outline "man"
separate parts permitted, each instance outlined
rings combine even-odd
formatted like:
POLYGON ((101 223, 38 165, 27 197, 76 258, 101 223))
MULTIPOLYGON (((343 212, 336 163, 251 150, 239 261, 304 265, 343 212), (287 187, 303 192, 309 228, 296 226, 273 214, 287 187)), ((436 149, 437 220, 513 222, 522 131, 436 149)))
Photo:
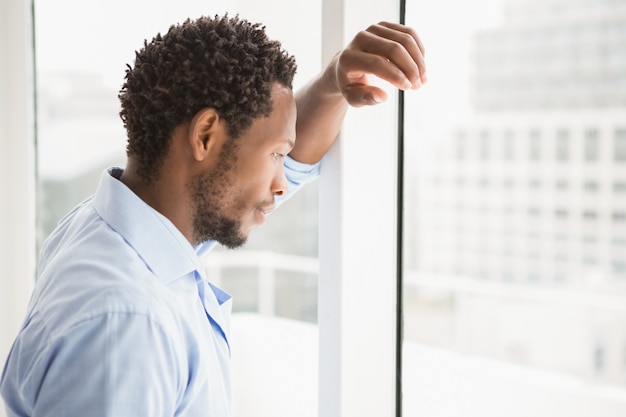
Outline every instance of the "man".
POLYGON ((240 18, 218 17, 189 20, 156 37, 137 52, 134 67, 128 67, 120 94, 121 114, 128 136, 126 169, 112 168, 103 174, 96 193, 61 220, 42 248, 36 285, 23 328, 16 339, 4 369, 0 388, 10 416, 228 416, 231 412, 228 325, 230 296, 207 281, 199 256, 218 242, 232 248, 243 245, 252 228, 263 224, 267 215, 290 193, 317 176, 320 161, 336 137, 348 106, 371 105, 387 99, 383 90, 367 84, 367 74, 373 74, 402 89, 416 88, 426 80, 422 45, 412 29, 396 24, 383 22, 360 32, 323 72, 294 97, 291 85, 296 68, 294 59, 281 49, 280 44, 267 38, 263 28, 240 18))

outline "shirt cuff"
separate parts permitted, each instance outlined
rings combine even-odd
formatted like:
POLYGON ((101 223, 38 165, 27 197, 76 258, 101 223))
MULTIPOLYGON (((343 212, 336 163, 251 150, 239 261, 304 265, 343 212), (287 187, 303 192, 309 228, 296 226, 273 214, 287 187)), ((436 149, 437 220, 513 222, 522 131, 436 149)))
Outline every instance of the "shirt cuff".
POLYGON ((297 186, 311 182, 319 177, 321 161, 313 164, 303 163, 295 160, 287 155, 284 160, 285 173, 290 184, 297 186))

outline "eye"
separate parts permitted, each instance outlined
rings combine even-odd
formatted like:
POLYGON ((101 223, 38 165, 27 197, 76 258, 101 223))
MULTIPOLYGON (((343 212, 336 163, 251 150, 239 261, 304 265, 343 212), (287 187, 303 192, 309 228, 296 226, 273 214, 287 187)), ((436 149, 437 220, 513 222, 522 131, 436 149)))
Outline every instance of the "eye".
POLYGON ((285 157, 285 154, 276 152, 273 152, 272 155, 275 159, 281 159, 285 157))

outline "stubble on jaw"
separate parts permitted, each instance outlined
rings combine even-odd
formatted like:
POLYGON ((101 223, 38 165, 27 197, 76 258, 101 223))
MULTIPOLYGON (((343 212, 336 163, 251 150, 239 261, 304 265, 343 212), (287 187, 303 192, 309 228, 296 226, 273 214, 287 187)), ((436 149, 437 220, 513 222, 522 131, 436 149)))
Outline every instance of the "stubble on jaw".
MULTIPOLYGON (((232 171, 237 162, 236 151, 239 145, 236 140, 230 139, 221 151, 218 164, 213 171, 201 174, 192 179, 192 183, 188 186, 193 216, 192 224, 193 228, 193 238, 195 245, 209 240, 213 240, 231 249, 240 248, 247 240, 247 236, 241 232, 241 220, 227 216, 237 213, 228 213, 224 203, 233 199, 237 192, 234 188, 232 180, 232 171)), ((235 212, 242 212, 245 207, 245 203, 241 202, 234 206, 235 212)))

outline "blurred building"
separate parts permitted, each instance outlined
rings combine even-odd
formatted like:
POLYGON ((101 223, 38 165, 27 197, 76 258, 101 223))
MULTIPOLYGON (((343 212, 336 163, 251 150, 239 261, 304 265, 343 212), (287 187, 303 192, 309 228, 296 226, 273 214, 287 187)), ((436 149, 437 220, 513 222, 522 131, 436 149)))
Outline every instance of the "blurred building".
POLYGON ((101 74, 75 71, 44 72, 40 71, 37 75, 37 122, 38 244, 42 242, 54 228, 59 220, 72 208, 81 201, 95 192, 100 176, 104 169, 110 166, 123 166, 125 162, 125 133, 118 114, 120 109, 116 90, 105 85, 101 74))
POLYGON ((456 126, 432 141, 438 143, 430 162, 422 165, 414 179, 409 180, 409 205, 416 215, 412 247, 415 273, 406 278, 417 290, 407 290, 407 337, 467 352, 576 375, 603 382, 626 384, 626 0, 507 0, 503 26, 478 32, 472 40, 471 94, 474 113, 471 123, 456 126))
POLYGON ((477 34, 474 40, 474 104, 477 111, 484 111, 595 108, 626 107, 626 3, 622 0, 507 0, 504 12, 505 26, 477 34))

